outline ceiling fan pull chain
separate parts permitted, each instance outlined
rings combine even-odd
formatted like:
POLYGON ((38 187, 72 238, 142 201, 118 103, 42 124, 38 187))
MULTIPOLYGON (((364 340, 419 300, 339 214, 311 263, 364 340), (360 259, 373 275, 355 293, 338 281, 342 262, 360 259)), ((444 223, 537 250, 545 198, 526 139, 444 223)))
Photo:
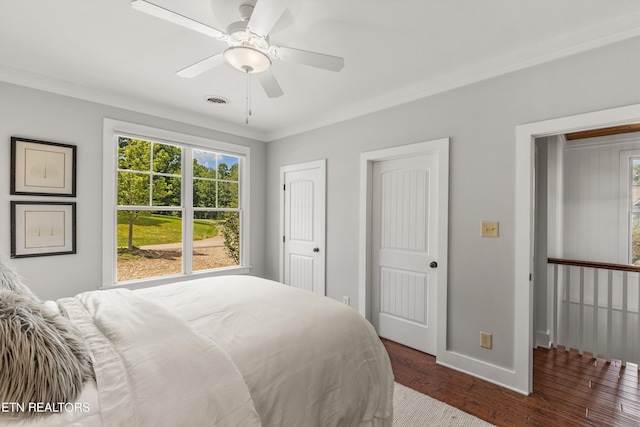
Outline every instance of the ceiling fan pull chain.
POLYGON ((246 102, 246 118, 245 122, 248 126, 249 121, 250 109, 250 96, 249 92, 250 86, 250 78, 249 69, 245 67, 246 77, 247 75, 246 102))

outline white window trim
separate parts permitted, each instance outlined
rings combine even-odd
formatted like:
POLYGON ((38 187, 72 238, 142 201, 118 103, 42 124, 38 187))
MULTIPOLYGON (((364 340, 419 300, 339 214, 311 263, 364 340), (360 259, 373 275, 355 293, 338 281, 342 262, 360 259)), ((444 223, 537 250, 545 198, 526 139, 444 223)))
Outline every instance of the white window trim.
MULTIPOLYGON (((103 122, 103 211, 102 226, 103 230, 102 245, 102 288, 124 287, 133 288, 147 287, 204 277, 232 274, 249 274, 250 267, 250 147, 237 145, 167 130, 106 118, 103 122), (238 155, 241 159, 239 195, 240 199, 242 228, 241 233, 241 257, 239 266, 167 276, 116 283, 117 260, 115 247, 117 220, 116 210, 117 198, 117 167, 116 154, 118 133, 158 141, 223 152, 227 154, 238 155)), ((185 252, 188 262, 189 254, 185 252)))

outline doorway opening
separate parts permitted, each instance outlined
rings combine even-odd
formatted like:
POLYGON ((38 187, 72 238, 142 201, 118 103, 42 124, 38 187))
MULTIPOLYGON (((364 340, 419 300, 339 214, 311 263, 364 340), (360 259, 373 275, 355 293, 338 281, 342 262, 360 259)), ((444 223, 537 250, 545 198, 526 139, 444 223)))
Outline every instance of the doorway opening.
POLYGON ((515 367, 512 387, 528 395, 533 390, 532 373, 532 350, 534 346, 534 322, 533 274, 536 268, 534 261, 536 235, 534 210, 536 206, 535 139, 562 134, 636 123, 640 122, 640 103, 628 106, 550 120, 518 126, 516 130, 517 141, 516 150, 516 197, 515 276, 516 295, 515 306, 515 330, 530 332, 526 334, 518 334, 514 337, 515 347, 515 367))
POLYGON ((637 365, 640 360, 639 324, 638 320, 640 268, 636 261, 640 255, 638 204, 640 193, 640 134, 630 126, 623 126, 624 134, 619 127, 545 137, 536 139, 536 179, 534 259, 534 347, 561 348, 589 356, 595 360, 618 361, 623 365, 637 365))

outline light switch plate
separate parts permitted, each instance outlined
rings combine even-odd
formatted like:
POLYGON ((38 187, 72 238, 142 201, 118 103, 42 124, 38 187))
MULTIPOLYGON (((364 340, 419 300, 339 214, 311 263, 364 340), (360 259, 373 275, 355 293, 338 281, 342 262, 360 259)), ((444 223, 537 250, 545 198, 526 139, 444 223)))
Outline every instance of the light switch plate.
POLYGON ((498 237, 499 222, 491 222, 483 221, 481 224, 481 236, 484 237, 498 237))

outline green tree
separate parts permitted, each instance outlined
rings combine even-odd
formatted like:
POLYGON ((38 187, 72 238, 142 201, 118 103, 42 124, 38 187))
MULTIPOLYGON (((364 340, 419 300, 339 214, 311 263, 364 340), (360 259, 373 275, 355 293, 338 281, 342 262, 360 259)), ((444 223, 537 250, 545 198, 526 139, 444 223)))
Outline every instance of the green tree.
MULTIPOLYGON (((140 172, 150 171, 150 155, 151 143, 146 141, 119 137, 118 156, 118 205, 123 206, 144 206, 149 204, 149 196, 150 192, 149 175, 140 172)), ((146 215, 146 211, 134 210, 122 210, 117 213, 121 217, 128 223, 128 249, 133 250, 133 227, 139 217, 146 215)))
POLYGON ((181 166, 182 150, 180 147, 163 144, 153 143, 153 206, 181 206, 181 166), (176 175, 174 176, 165 176, 167 175, 176 175))
MULTIPOLYGON (((238 163, 234 164, 229 168, 227 164, 221 163, 218 167, 218 176, 220 180, 218 184, 218 206, 225 208, 238 208, 238 163)), ((225 212, 223 217, 224 223, 222 233, 225 239, 225 248, 230 257, 239 265, 240 259, 240 216, 239 212, 225 212)))
POLYGON ((213 208, 217 207, 216 201, 217 197, 216 184, 216 169, 199 163, 197 159, 194 158, 193 163, 193 177, 194 175, 193 191, 194 207, 206 207, 213 208))
MULTIPOLYGON (((165 176, 168 175, 179 175, 181 171, 181 155, 182 151, 180 147, 157 143, 131 138, 120 137, 118 144, 118 205, 123 206, 153 206, 181 206, 181 185, 179 176, 165 176)), ((119 217, 123 218, 128 224, 128 249, 133 250, 133 228, 140 217, 151 215, 148 210, 119 210, 119 217)))
POLYGON ((226 164, 221 163, 218 168, 218 175, 222 181, 219 181, 218 186, 218 207, 223 208, 238 208, 238 164, 233 164, 230 169, 226 164))
POLYGON ((225 212, 223 217, 224 221, 221 232, 224 238, 224 244, 228 255, 239 265, 240 259, 240 221, 238 212, 225 212))

